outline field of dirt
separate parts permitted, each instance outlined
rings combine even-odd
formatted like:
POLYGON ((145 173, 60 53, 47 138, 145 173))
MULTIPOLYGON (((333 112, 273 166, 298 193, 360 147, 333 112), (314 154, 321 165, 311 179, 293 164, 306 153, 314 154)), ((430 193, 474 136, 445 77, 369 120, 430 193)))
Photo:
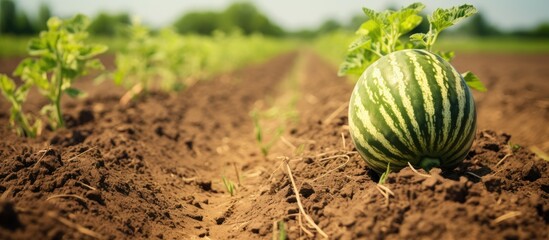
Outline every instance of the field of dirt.
MULTIPOLYGON (((530 151, 549 152, 549 83, 548 55, 459 55, 454 64, 459 71, 474 71, 487 85, 489 91, 485 93, 474 92, 478 110, 478 133, 466 160, 456 170, 445 172, 435 169, 426 177, 407 168, 389 175, 384 186, 392 193, 385 197, 377 184, 379 177, 367 167, 354 148, 347 128, 347 104, 353 85, 345 79, 336 77, 336 68, 308 50, 283 54, 264 63, 251 66, 198 83, 186 91, 177 94, 155 93, 124 106, 118 103, 123 90, 106 81, 97 87, 87 80, 79 85, 89 93, 83 101, 66 100, 64 105, 67 128, 54 132, 46 130, 36 139, 19 138, 9 129, 9 105, 3 98, 0 102, 0 239, 279 239, 283 234, 289 239, 466 239, 549 239, 549 163, 530 151), (267 103, 295 108, 298 120, 289 122, 281 137, 265 157, 258 146, 250 113, 253 109, 266 108, 267 103), (235 190, 232 197, 222 179, 234 182, 235 190), (295 101, 288 101, 288 92, 296 92, 295 101)), ((36 113, 45 101, 33 93, 26 109, 36 113)), ((0 72, 11 72, 19 59, 0 59, 0 72)), ((276 123, 276 118, 264 122, 266 127, 276 123)))

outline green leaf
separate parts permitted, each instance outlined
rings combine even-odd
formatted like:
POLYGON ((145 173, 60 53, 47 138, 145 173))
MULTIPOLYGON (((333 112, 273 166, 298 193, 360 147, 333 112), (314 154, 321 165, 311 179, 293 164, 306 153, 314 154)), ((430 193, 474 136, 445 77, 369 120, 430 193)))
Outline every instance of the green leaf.
POLYGON ((33 56, 45 55, 46 54, 50 51, 49 50, 47 42, 40 38, 34 38, 29 41, 29 44, 27 48, 30 55, 33 56))
POLYGON ((353 51, 359 48, 361 48, 371 44, 371 38, 365 35, 359 37, 349 45, 349 47, 348 51, 353 51))
POLYGON ((369 19, 371 19, 375 21, 378 21, 379 19, 380 13, 378 13, 375 11, 371 9, 367 8, 365 8, 364 6, 363 11, 369 19))
POLYGON ((52 31, 56 31, 61 25, 62 24, 62 20, 57 17, 51 17, 47 22, 48 30, 52 31))
POLYGON ((31 58, 27 58, 25 59, 19 63, 15 70, 14 69, 13 75, 16 76, 22 77, 22 76, 24 73, 26 71, 34 65, 35 60, 31 58))
POLYGON ((42 57, 37 61, 38 69, 36 70, 43 72, 49 72, 53 70, 57 67, 57 63, 56 60, 50 57, 42 57))
POLYGON ((415 13, 416 12, 413 12, 408 15, 401 16, 399 28, 400 35, 406 34, 407 33, 412 30, 416 27, 422 22, 423 18, 415 13))
POLYGON ((397 11, 389 10, 378 12, 368 8, 363 8, 364 13, 368 16, 368 20, 363 23, 356 32, 357 38, 349 46, 345 60, 340 66, 338 73, 340 76, 349 74, 356 75, 361 75, 367 67, 381 57, 395 51, 401 50, 412 45, 401 41, 400 37, 413 29, 421 23, 422 19, 419 13, 425 6, 420 3, 414 3, 397 11))
POLYGON ((462 76, 466 83, 469 87, 478 91, 484 92, 488 90, 487 89, 477 76, 469 71, 468 71, 464 73, 463 72, 462 76))
POLYGON ((422 21, 423 17, 417 14, 426 7, 424 4, 418 3, 414 3, 402 9, 401 10, 393 13, 388 17, 388 20, 393 23, 398 25, 398 31, 400 36, 412 30, 419 25, 422 21))
POLYGON ((36 85, 40 90, 49 90, 51 87, 51 85, 47 78, 47 76, 45 73, 41 74, 36 73, 32 74, 32 83, 36 85))
POLYGON ((356 32, 357 35, 362 36, 369 36, 370 38, 377 39, 381 37, 381 28, 380 24, 376 21, 372 20, 367 20, 369 21, 364 22, 356 32))
POLYGON ((108 47, 104 45, 96 44, 95 45, 91 45, 87 47, 80 50, 80 54, 78 57, 78 59, 80 59, 84 60, 92 58, 107 51, 108 47))
POLYGON ((456 24, 462 20, 473 15, 477 13, 477 9, 471 5, 464 4, 460 6, 454 7, 447 9, 436 9, 432 15, 429 20, 433 28, 438 32, 442 31, 443 29, 447 28, 456 24))
POLYGON ((11 79, 7 76, 3 74, 1 74, 0 77, 0 88, 5 95, 11 95, 14 93, 16 86, 12 79, 11 79))
POLYGON ((372 50, 367 49, 363 48, 348 53, 344 61, 340 66, 338 73, 339 76, 350 75, 360 76, 368 66, 381 57, 371 52, 372 50))
POLYGON ((102 63, 99 59, 92 59, 88 61, 87 60, 85 68, 86 67, 88 69, 102 70, 104 69, 104 65, 102 63))
POLYGON ((453 59, 455 55, 454 51, 441 51, 437 52, 438 55, 446 61, 449 62, 453 59))
POLYGON ((75 88, 68 88, 64 90, 70 97, 74 98, 81 97, 85 95, 84 92, 81 91, 75 88))
POLYGON ((83 31, 89 26, 90 22, 89 18, 82 14, 78 14, 76 15, 70 19, 65 21, 65 27, 69 33, 78 33, 83 31))
POLYGON ((424 33, 415 33, 410 36, 410 40, 414 45, 417 48, 423 49, 426 47, 427 43, 425 42, 426 34, 424 33))

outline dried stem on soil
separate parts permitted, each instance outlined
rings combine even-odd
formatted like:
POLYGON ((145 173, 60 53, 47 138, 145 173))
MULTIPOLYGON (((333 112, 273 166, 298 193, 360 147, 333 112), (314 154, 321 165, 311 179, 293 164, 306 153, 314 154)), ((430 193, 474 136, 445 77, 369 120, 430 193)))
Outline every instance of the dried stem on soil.
POLYGON ((100 239, 105 239, 102 235, 78 224, 72 222, 67 219, 61 217, 56 214, 57 213, 51 212, 47 212, 47 216, 56 220, 68 227, 73 229, 83 234, 93 238, 100 239))
POLYGON ((92 150, 96 148, 94 147, 92 147, 88 149, 83 152, 76 155, 72 157, 67 160, 68 162, 72 162, 75 159, 92 150))
POLYGON ((46 197, 46 201, 48 201, 52 199, 59 198, 75 198, 80 200, 84 202, 86 201, 86 199, 80 196, 72 194, 61 194, 59 195, 54 195, 47 198, 46 197))
POLYGON ((466 173, 479 179, 482 179, 482 177, 472 172, 466 172, 466 173))
POLYGON ((45 156, 46 154, 50 149, 46 149, 38 151, 38 153, 43 153, 42 155, 34 165, 34 167, 39 166, 38 164, 40 163, 45 156))
POLYGON ((342 143, 343 149, 346 149, 346 143, 345 139, 344 134, 345 133, 341 132, 342 143))
MULTIPOLYGON (((540 158, 545 161, 549 161, 549 154, 548 154, 538 147, 536 146, 531 146, 533 147, 528 148, 533 152, 540 158)), ((549 143, 549 142, 545 142, 544 145, 547 144, 549 143)))
POLYGON ((235 172, 237 180, 239 186, 243 186, 241 184, 240 174, 236 163, 233 162, 233 165, 235 172))
POLYGON ((419 171, 418 171, 412 166, 410 162, 408 162, 408 166, 410 167, 413 172, 420 176, 426 177, 430 178, 428 177, 432 177, 431 175, 427 174, 420 173, 419 171))
POLYGON ((328 236, 313 220, 305 211, 301 203, 300 195, 295 183, 289 164, 286 161, 286 168, 288 172, 288 175, 291 181, 294 192, 296 196, 296 200, 300 211, 303 216, 308 223, 314 228, 316 229, 319 234, 323 237, 327 239, 329 237, 328 236))
POLYGON ((280 136, 281 141, 286 145, 292 149, 292 151, 296 149, 296 146, 294 145, 290 142, 283 136, 280 136))
POLYGON ((131 89, 122 96, 120 100, 120 104, 123 106, 127 105, 133 97, 139 94, 143 91, 143 87, 141 83, 137 83, 139 84, 134 85, 131 89))
POLYGON ((501 164, 502 164, 504 160, 513 155, 512 153, 510 153, 506 154, 500 161, 498 161, 495 167, 497 167, 501 164))
POLYGON ((492 222, 495 224, 497 224, 508 219, 510 219, 521 215, 521 212, 517 211, 511 211, 497 218, 492 222))
POLYGON ((350 157, 347 155, 343 155, 343 154, 341 155, 337 155, 324 158, 323 158, 318 161, 321 161, 331 159, 336 159, 341 157, 346 158, 346 161, 342 164, 326 172, 312 180, 310 181, 313 182, 314 182, 326 176, 330 173, 338 169, 343 167, 350 161, 350 157))
POLYGON ((327 117, 322 122, 323 125, 327 125, 339 114, 343 111, 348 104, 349 103, 345 102, 327 117))
MULTIPOLYGON (((303 224, 302 219, 302 215, 300 214, 298 214, 298 223, 300 227, 300 231, 301 230, 304 232, 308 235, 312 237, 314 237, 314 234, 304 227, 303 224)), ((301 231, 300 234, 301 236, 301 231)))
POLYGON ((389 204, 389 197, 392 196, 394 197, 395 195, 389 188, 381 184, 377 184, 376 187, 381 194, 385 197, 385 205, 388 206, 389 204))
POLYGON ((95 190, 93 191, 97 190, 96 188, 84 183, 80 181, 77 181, 77 183, 91 190, 95 190))

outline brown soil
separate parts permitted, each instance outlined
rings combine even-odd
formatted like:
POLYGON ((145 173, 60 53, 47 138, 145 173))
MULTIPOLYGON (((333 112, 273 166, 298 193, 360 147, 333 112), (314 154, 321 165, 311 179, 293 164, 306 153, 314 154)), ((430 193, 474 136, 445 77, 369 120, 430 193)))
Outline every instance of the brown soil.
MULTIPOLYGON (((142 238, 165 239, 269 239, 280 234, 277 223, 282 222, 289 239, 323 238, 299 213, 298 203, 302 204, 305 213, 332 239, 549 239, 549 164, 526 149, 532 145, 547 151, 549 108, 547 94, 549 86, 543 77, 549 74, 545 66, 549 56, 468 55, 456 59, 455 67, 475 71, 488 85, 489 93, 475 93, 478 105, 480 129, 494 129, 480 131, 464 164, 450 172, 431 171, 431 177, 421 176, 409 169, 390 174, 385 185, 394 194, 386 199, 377 188, 378 176, 369 170, 354 150, 347 129, 346 104, 353 86, 334 75, 335 68, 309 52, 283 54, 263 64, 236 71, 198 84, 179 94, 154 93, 125 107, 117 103, 123 91, 106 83, 93 87, 88 81, 81 84, 90 94, 85 101, 66 100, 65 111, 68 127, 56 132, 46 131, 38 139, 26 139, 15 136, 8 127, 8 105, 3 98, 0 105, 0 239, 135 239, 142 238), (265 102, 282 103, 290 90, 297 90, 300 96, 295 104, 300 120, 290 125, 265 158, 256 143, 250 111, 265 102), (222 183, 223 176, 236 184, 236 193, 231 197, 222 183), (284 89, 279 86, 284 81, 297 81, 297 89, 284 89), (299 202, 290 180, 288 165, 299 193, 299 202), (524 147, 517 149, 512 147, 516 142, 524 147)), ((44 99, 33 97, 27 109, 36 112, 44 99)), ((10 65, 0 60, 0 72, 8 72, 10 65)))

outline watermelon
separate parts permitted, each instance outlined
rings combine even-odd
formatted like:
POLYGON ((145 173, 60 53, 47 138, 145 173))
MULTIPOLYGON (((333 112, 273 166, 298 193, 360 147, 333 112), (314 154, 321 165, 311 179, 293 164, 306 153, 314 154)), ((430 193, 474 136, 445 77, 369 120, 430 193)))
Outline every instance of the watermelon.
POLYGON ((434 167, 452 169, 462 162, 471 147, 476 129, 476 111, 473 97, 463 78, 454 67, 437 55, 425 50, 415 49, 407 49, 387 54, 368 67, 360 77, 352 93, 349 105, 349 121, 350 133, 356 148, 369 167, 379 173, 384 172, 390 164, 391 171, 397 171, 410 164, 417 168, 428 170, 434 167))

